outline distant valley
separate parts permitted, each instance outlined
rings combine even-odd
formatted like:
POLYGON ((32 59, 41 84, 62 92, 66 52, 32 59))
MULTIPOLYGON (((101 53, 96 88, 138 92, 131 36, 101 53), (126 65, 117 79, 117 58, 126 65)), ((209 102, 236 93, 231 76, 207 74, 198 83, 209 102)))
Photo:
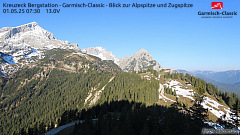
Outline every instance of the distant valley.
POLYGON ((178 70, 179 72, 186 73, 190 73, 197 77, 201 78, 205 80, 210 83, 214 84, 215 85, 221 90, 231 92, 236 92, 239 96, 240 94, 240 70, 233 70, 217 72, 211 71, 194 71, 178 70))
POLYGON ((223 83, 234 84, 239 84, 240 82, 240 70, 230 70, 228 71, 215 72, 211 71, 199 71, 191 72, 194 74, 198 76, 202 76, 201 75, 207 78, 223 83))

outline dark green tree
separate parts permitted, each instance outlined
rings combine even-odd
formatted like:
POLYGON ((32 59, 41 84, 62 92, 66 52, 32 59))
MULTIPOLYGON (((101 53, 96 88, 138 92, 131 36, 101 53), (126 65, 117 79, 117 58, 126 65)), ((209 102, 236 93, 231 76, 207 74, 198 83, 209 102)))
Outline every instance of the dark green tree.
POLYGON ((199 125, 201 128, 204 124, 203 122, 207 120, 208 118, 208 110, 204 108, 202 108, 204 107, 200 104, 203 103, 205 95, 201 95, 204 93, 201 87, 200 88, 199 86, 197 91, 200 93, 194 93, 194 101, 193 101, 194 103, 192 107, 189 108, 192 110, 191 114, 193 118, 196 122, 195 124, 199 125))
POLYGON ((239 121, 239 117, 240 107, 239 100, 236 100, 235 104, 233 106, 232 111, 232 115, 231 113, 233 122, 236 126, 237 127, 240 125, 239 121))

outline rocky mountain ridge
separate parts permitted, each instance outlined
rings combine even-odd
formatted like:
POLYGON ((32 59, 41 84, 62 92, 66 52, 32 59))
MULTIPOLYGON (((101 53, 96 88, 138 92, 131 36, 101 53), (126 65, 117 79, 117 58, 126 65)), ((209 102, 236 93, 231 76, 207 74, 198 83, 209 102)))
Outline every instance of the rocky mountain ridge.
POLYGON ((240 83, 240 70, 230 70, 228 71, 222 71, 218 72, 208 71, 197 71, 193 72, 193 74, 199 77, 202 77, 200 76, 207 78, 223 83, 236 84, 240 83))
POLYGON ((0 30, 0 50, 3 52, 13 54, 17 52, 19 50, 31 50, 31 48, 38 49, 47 49, 58 48, 79 49, 76 43, 75 44, 71 44, 70 45, 68 41, 57 40, 52 33, 46 30, 41 27, 35 22, 32 22, 27 24, 16 27, 5 27, 1 29, 0 30))
POLYGON ((142 49, 136 53, 132 56, 128 56, 118 59, 111 51, 107 52, 105 48, 101 47, 92 47, 84 49, 80 49, 76 43, 71 44, 67 41, 58 40, 52 33, 46 30, 41 27, 35 21, 30 23, 15 27, 5 27, 0 29, 0 55, 1 61, 0 65, 1 69, 1 75, 5 75, 7 76, 12 74, 23 66, 36 61, 45 57, 45 52, 49 50, 57 48, 60 49, 71 49, 80 53, 84 53, 98 57, 104 60, 111 60, 120 67, 123 71, 127 72, 145 70, 149 68, 159 71, 162 69, 159 63, 155 60, 153 58, 146 50, 142 49))
POLYGON ((127 56, 118 59, 117 57, 112 54, 112 52, 107 52, 105 48, 101 47, 89 47, 91 48, 81 49, 81 52, 96 56, 104 60, 111 60, 119 66, 120 66, 122 70, 126 72, 133 71, 147 70, 149 68, 153 69, 157 71, 160 71, 162 68, 159 63, 155 60, 153 59, 152 55, 148 53, 145 49, 142 49, 137 52, 133 55, 131 57, 127 56))
POLYGON ((119 61, 119 60, 116 56, 115 57, 111 51, 109 52, 107 52, 105 48, 101 47, 90 47, 85 49, 81 49, 79 50, 83 53, 85 53, 101 58, 103 60, 111 60, 115 63, 117 64, 119 61))
POLYGON ((119 62, 119 66, 124 70, 122 71, 134 71, 147 70, 149 68, 153 69, 157 71, 160 71, 162 69, 160 65, 157 61, 153 59, 152 55, 148 53, 145 49, 142 49, 140 50, 132 56, 130 57, 126 57, 120 60, 122 61, 119 62))
POLYGON ((71 44, 67 41, 58 40, 52 33, 46 30, 41 27, 35 22, 32 22, 30 23, 15 27, 5 27, 0 29, 0 49, 1 55, 0 53, 1 61, 2 61, 0 64, 1 70, 5 75, 9 75, 13 73, 23 66, 29 63, 31 63, 40 59, 44 58, 44 52, 48 50, 50 50, 54 48, 69 49, 79 50, 77 43, 71 44))

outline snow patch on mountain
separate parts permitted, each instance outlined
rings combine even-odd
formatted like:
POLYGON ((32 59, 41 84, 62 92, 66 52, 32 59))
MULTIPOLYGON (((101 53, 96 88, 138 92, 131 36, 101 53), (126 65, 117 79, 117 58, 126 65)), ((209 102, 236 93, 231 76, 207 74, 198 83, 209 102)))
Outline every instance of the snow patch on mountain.
POLYGON ((0 38, 8 32, 8 31, 1 32, 0 30, 0 38))
POLYGON ((116 64, 118 64, 118 60, 119 61, 117 57, 113 55, 114 54, 110 51, 111 52, 107 52, 105 48, 101 47, 90 47, 85 49, 81 49, 79 50, 83 53, 85 53, 101 58, 103 60, 111 60, 116 64))
MULTIPOLYGON (((220 104, 216 101, 211 98, 207 97, 204 97, 204 100, 202 104, 203 108, 208 109, 208 111, 209 111, 219 118, 223 116, 223 115, 227 115, 226 116, 224 120, 231 120, 231 118, 230 114, 232 113, 230 109, 230 108, 220 104), (222 111, 220 108, 221 106, 223 109, 222 111)), ((171 88, 172 88, 173 93, 174 91, 175 90, 178 97, 181 96, 188 98, 192 100, 194 100, 193 96, 195 92, 195 91, 191 89, 189 89, 179 82, 175 80, 171 80, 164 84, 164 86, 171 88)))
POLYGON ((89 47, 91 48, 81 49, 81 52, 89 54, 100 58, 103 60, 111 60, 116 64, 122 68, 120 69, 122 69, 127 72, 131 71, 135 71, 146 70, 149 68, 159 71, 162 69, 159 63, 157 63, 149 53, 144 49, 142 49, 136 53, 132 56, 131 57, 127 56, 118 59, 117 57, 112 54, 112 52, 107 52, 105 48, 101 47, 89 47))
POLYGON ((203 123, 207 124, 215 129, 224 129, 222 126, 216 123, 209 122, 205 122, 203 123))
POLYGON ((5 27, 1 29, 0 30, 1 35, 2 35, 0 39, 1 43, 0 44, 0 50, 1 52, 5 51, 9 51, 14 52, 20 49, 34 48, 39 49, 51 49, 53 48, 52 46, 54 46, 54 48, 74 48, 74 49, 79 50, 77 44, 69 44, 69 42, 56 39, 51 32, 49 32, 41 27, 35 22, 34 22, 16 27, 5 27), (49 48, 50 45, 51 47, 49 48))
POLYGON ((44 52, 55 48, 66 49, 72 49, 78 51, 80 50, 77 44, 75 43, 71 44, 67 41, 58 40, 52 33, 46 30, 41 27, 35 22, 30 23, 15 27, 5 27, 0 29, 0 53, 2 54, 0 57, 6 61, 1 63, 0 62, 0 66, 1 68, 3 73, 6 74, 13 73, 23 65, 25 65, 38 60, 44 58, 44 52), (12 65, 14 64, 18 64, 19 65, 12 65), (17 66, 17 68, 13 68, 16 67, 17 66))
POLYGON ((175 90, 178 97, 180 96, 178 95, 184 96, 182 97, 191 98, 189 99, 194 100, 193 96, 194 94, 194 90, 190 89, 183 88, 185 87, 179 82, 175 80, 171 80, 171 81, 163 85, 170 88, 172 88, 173 92, 175 90))

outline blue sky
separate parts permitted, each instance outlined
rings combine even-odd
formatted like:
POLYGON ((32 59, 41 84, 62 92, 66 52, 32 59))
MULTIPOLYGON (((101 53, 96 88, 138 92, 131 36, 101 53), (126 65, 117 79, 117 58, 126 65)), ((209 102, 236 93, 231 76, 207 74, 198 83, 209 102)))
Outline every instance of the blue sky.
POLYGON ((119 58, 125 56, 130 56, 142 48, 146 49, 163 67, 175 69, 196 70, 211 70, 218 71, 240 69, 240 13, 240 0, 221 0, 223 3, 223 10, 215 10, 211 9, 211 2, 217 1, 205 0, 110 0, 106 1, 100 0, 91 0, 93 1, 81 0, 76 1, 64 0, 59 1, 55 0, 2 0, 0 3, 0 28, 5 27, 12 27, 35 21, 43 28, 53 33, 55 37, 61 40, 67 40, 73 43, 78 43, 80 48, 85 48, 90 47, 101 46, 112 52, 119 58), (112 2, 119 3, 171 3, 189 3, 193 4, 193 8, 131 8, 60 8, 60 14, 47 14, 45 8, 41 8, 41 14, 3 14, 3 8, 2 3, 46 3, 50 2, 59 4, 64 3, 86 3, 90 2, 97 3, 103 3, 107 4, 112 2), (237 11, 238 15, 228 19, 212 18, 207 19, 202 18, 198 15, 198 11, 229 11, 227 12, 237 11))

